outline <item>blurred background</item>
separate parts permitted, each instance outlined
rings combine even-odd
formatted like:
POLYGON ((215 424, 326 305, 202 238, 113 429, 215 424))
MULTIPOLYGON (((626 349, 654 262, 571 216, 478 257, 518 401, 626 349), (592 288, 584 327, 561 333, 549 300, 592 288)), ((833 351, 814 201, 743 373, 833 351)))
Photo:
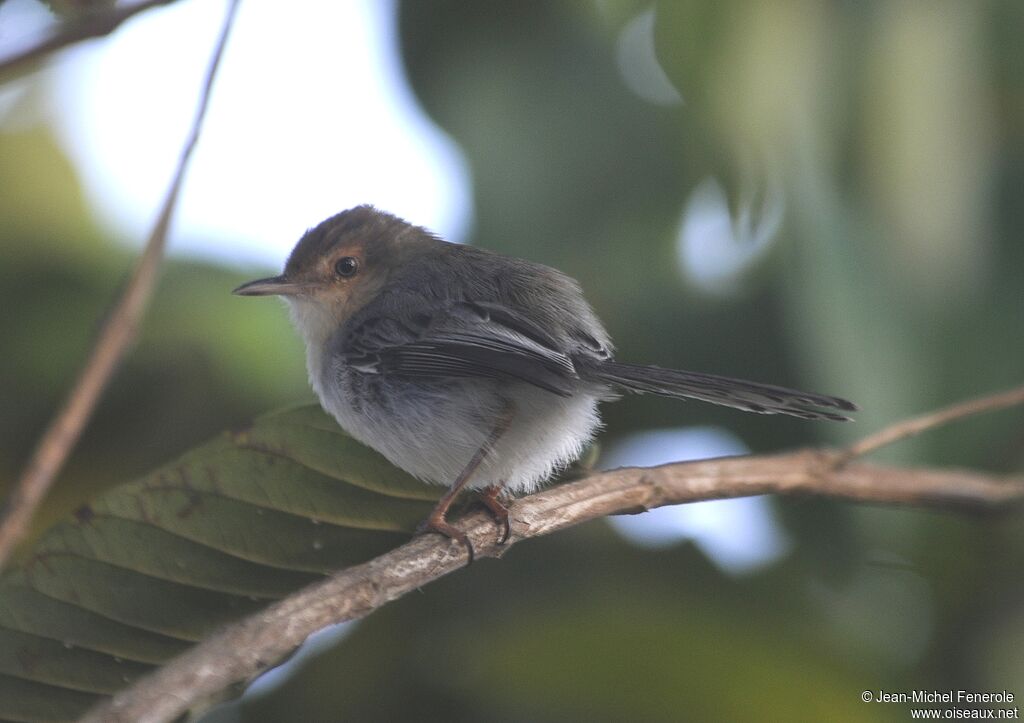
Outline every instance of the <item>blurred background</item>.
MULTIPOLYGON (((901 418, 1022 382, 1024 367, 1024 5, 1017 0, 799 1, 428 0, 271 3, 246 0, 240 10, 174 226, 168 262, 141 337, 106 395, 40 520, 41 529, 100 491, 159 465, 222 430, 275 407, 310 400, 301 348, 281 305, 230 296, 234 284, 278 269, 302 231, 343 208, 369 201, 447 237, 553 265, 578 278, 627 359, 841 394, 864 407, 854 425, 823 425, 643 397, 605 406, 600 465, 617 466, 847 442, 901 418)), ((319 634, 291 663, 257 681, 244 698, 210 713, 208 721, 381 720, 907 720, 907 706, 861 703, 861 690, 1007 690, 1024 697, 1024 522, 1019 515, 987 516, 844 504, 820 499, 753 499, 692 505, 595 523, 516 548, 499 563, 485 561, 353 624, 319 634)), ((181 0, 0 82, 0 486, 13 479, 69 385, 148 230, 173 170, 225 5, 181 0)), ((1009 474, 1024 467, 1024 413, 1016 409, 951 426, 875 455, 885 463, 962 466, 1009 474)), ((0 2, 0 50, 10 52, 53 25, 52 11, 34 0, 0 2)))

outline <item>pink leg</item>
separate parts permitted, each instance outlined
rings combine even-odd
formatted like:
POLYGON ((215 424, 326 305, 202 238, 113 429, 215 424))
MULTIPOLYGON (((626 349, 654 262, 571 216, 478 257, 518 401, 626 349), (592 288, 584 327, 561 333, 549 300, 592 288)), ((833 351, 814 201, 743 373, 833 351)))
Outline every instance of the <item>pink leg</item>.
MULTIPOLYGON (((474 560, 474 550, 466 534, 447 521, 446 515, 454 500, 469 481, 495 443, 508 429, 514 416, 514 406, 509 402, 505 412, 484 443, 476 452, 448 490, 442 497, 430 514, 417 528, 417 533, 436 532, 460 543, 467 549, 470 565, 474 560)), ((506 541, 508 534, 507 509, 495 500, 494 504, 504 510, 505 535, 502 542, 506 541)), ((485 500, 484 504, 494 512, 494 508, 485 500)), ((490 488, 488 488, 483 496, 488 496, 490 488)))

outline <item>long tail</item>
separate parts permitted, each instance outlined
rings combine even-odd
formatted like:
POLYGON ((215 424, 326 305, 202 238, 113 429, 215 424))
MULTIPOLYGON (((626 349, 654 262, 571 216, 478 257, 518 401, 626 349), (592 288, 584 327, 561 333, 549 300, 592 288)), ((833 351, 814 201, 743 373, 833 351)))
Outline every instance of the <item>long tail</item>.
POLYGON ((855 412, 859 408, 853 403, 841 398, 800 391, 777 386, 707 374, 667 369, 652 366, 603 361, 581 370, 581 376, 610 384, 631 392, 652 393, 675 398, 690 398, 751 412, 766 414, 782 414, 808 419, 821 419, 837 421, 850 421, 849 417, 830 411, 822 411, 819 407, 855 412))

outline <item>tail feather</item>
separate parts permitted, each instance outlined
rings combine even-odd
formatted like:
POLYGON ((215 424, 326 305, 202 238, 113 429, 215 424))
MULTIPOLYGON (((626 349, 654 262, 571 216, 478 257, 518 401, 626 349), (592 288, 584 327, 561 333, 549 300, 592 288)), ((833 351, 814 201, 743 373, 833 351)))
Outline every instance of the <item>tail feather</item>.
POLYGON ((652 393, 675 398, 690 398, 751 412, 766 414, 782 414, 807 419, 820 419, 836 421, 850 421, 850 417, 819 408, 855 411, 859 408, 853 403, 841 398, 800 391, 788 388, 714 375, 608 361, 603 361, 588 369, 581 370, 581 376, 610 384, 631 392, 652 393))

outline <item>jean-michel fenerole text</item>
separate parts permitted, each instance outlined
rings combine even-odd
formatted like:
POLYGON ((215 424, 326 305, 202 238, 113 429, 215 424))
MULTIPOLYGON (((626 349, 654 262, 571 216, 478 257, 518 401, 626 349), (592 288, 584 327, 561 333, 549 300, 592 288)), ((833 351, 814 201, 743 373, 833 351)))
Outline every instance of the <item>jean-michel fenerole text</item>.
POLYGON ((879 690, 875 695, 875 702, 914 703, 1013 703, 1015 698, 1013 693, 1005 690, 996 692, 976 692, 961 690, 938 691, 934 690, 916 690, 908 692, 898 692, 879 690))

